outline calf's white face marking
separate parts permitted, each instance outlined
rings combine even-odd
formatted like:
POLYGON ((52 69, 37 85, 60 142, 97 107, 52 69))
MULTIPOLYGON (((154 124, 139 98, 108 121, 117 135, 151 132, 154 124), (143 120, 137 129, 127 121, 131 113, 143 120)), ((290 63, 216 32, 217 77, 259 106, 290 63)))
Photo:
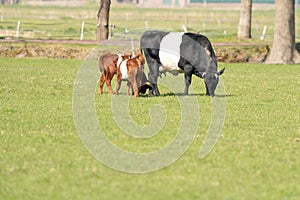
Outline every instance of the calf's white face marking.
POLYGON ((162 64, 162 66, 160 66, 159 71, 162 73, 169 72, 173 74, 173 75, 177 75, 181 70, 178 66, 178 63, 180 59, 180 45, 182 42, 182 37, 184 33, 172 32, 170 32, 161 40, 159 54, 160 61, 162 64))

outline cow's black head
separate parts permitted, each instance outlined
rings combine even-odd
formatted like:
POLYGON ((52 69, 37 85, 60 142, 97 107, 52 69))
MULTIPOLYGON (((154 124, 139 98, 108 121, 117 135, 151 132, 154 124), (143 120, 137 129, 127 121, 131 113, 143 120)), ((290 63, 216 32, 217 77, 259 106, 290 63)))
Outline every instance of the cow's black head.
POLYGON ((214 96, 215 94, 215 90, 219 81, 219 76, 224 73, 225 68, 224 68, 218 72, 208 72, 210 73, 204 72, 202 75, 202 79, 203 77, 206 87, 206 95, 209 96, 214 96))

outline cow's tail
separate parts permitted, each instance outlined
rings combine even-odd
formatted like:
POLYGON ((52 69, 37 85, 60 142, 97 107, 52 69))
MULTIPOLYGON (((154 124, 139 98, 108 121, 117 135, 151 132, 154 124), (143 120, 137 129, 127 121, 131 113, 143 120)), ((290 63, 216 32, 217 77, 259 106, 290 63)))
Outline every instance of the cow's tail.
POLYGON ((103 72, 105 79, 107 75, 106 68, 104 68, 102 74, 103 72))
POLYGON ((106 78, 107 73, 106 68, 104 65, 104 60, 103 62, 104 56, 100 56, 99 59, 99 70, 102 74, 103 72, 104 77, 106 78))
POLYGON ((140 48, 140 52, 144 57, 145 59, 144 51, 143 53, 143 48, 140 48))
POLYGON ((104 67, 103 63, 104 65, 103 60, 103 56, 100 56, 98 60, 99 66, 99 71, 102 72, 102 70, 104 67))
POLYGON ((209 44, 207 48, 210 53, 210 55, 213 61, 216 65, 217 67, 217 58, 214 50, 211 43, 209 41, 209 44))

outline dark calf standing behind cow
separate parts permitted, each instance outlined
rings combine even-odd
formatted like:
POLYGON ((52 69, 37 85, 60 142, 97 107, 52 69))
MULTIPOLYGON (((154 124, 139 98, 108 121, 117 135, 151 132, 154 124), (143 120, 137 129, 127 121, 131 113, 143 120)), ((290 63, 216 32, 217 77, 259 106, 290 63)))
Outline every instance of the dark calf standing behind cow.
MULTIPOLYGON (((193 74, 204 79, 206 90, 206 95, 210 96, 214 96, 217 85, 219 80, 219 76, 224 72, 225 68, 217 72, 217 62, 215 54, 210 41, 204 36, 199 34, 189 33, 166 32, 154 30, 150 31, 146 31, 142 36, 140 42, 141 53, 144 53, 149 69, 148 78, 148 82, 136 80, 140 83, 139 86, 138 93, 145 93, 145 89, 149 89, 149 95, 160 95, 157 85, 157 79, 162 73, 169 72, 176 76, 179 72, 184 72, 185 84, 184 95, 188 95, 189 86, 190 86, 193 74)), ((142 77, 135 74, 134 77, 142 77)), ((101 93, 102 92, 101 83, 100 84, 101 93)), ((117 70, 118 64, 115 64, 117 70)), ((114 64, 118 61, 114 60, 114 64)), ((100 64, 100 58, 99 60, 99 66, 100 64)))

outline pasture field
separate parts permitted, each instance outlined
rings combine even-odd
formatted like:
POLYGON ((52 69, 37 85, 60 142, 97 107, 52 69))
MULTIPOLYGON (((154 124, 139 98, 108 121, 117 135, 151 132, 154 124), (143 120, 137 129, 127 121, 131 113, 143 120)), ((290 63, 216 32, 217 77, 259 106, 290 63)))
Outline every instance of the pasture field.
MULTIPOLYGON (((210 7, 204 7, 200 5, 193 5, 182 8, 145 8, 130 4, 121 4, 113 3, 111 7, 110 18, 110 24, 116 25, 112 39, 139 39, 140 34, 147 28, 154 29, 160 29, 178 31, 183 31, 182 25, 185 25, 190 32, 199 32, 206 35, 216 42, 232 41, 236 42, 236 36, 240 13, 238 5, 230 6, 225 6, 222 4, 210 7)), ((8 33, 14 37, 18 22, 21 22, 19 37, 24 38, 51 39, 68 39, 79 40, 80 36, 82 21, 85 21, 84 40, 96 40, 96 31, 98 3, 91 3, 78 7, 32 6, 24 5, 4 6, 0 5, 0 13, 1 17, 0 26, 0 36, 8 33)), ((261 43, 260 38, 265 25, 267 26, 266 36, 264 42, 268 44, 272 42, 274 21, 274 7, 254 6, 252 20, 252 33, 253 39, 251 41, 245 40, 242 42, 256 42, 261 43)), ((296 12, 296 33, 297 41, 299 41, 300 29, 299 16, 300 18, 300 12, 296 12)))
MULTIPOLYGON (((213 98, 226 98, 226 117, 221 137, 212 152, 203 159, 199 159, 198 152, 210 124, 211 108, 211 98, 205 97, 204 82, 194 76, 192 85, 193 91, 192 95, 185 97, 179 95, 183 90, 183 75, 175 77, 169 75, 162 79, 167 82, 177 78, 178 90, 172 92, 161 86, 162 97, 143 96, 139 98, 129 97, 129 112, 134 122, 140 125, 147 125, 150 119, 147 111, 154 105, 160 105, 167 114, 166 122, 157 136, 147 139, 137 139, 124 134, 114 121, 111 109, 112 96, 106 93, 98 96, 95 82, 95 106, 97 118, 107 136, 115 145, 132 152, 149 152, 160 148, 174 137, 180 118, 178 99, 196 97, 200 108, 200 119, 196 137, 188 150, 173 164, 160 170, 143 174, 132 174, 116 171, 95 160, 84 147, 78 135, 74 124, 72 108, 72 98, 73 86, 76 75, 82 64, 82 60, 34 58, 13 59, 9 58, 0 58, 0 167, 0 199, 136 199, 300 199, 300 193, 300 128, 299 83, 300 65, 225 64, 220 62, 219 67, 227 67, 222 77, 227 95, 213 98)), ((124 98, 124 89, 122 96, 113 96, 116 100, 124 98)))

